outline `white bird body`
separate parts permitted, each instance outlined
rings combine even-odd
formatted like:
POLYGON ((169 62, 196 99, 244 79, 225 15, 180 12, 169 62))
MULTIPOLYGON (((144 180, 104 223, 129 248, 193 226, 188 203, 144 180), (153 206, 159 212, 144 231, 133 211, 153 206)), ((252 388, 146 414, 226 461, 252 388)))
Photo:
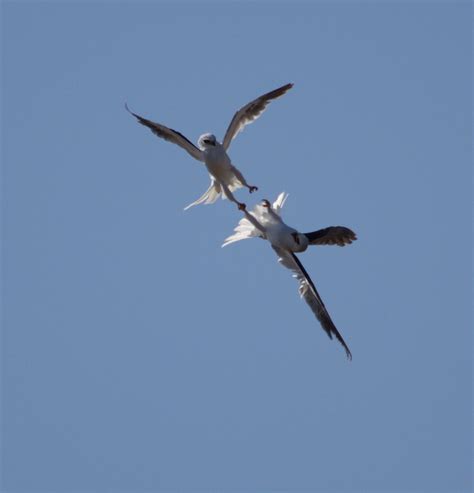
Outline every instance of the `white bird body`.
POLYGON ((191 207, 202 203, 207 204, 215 202, 221 196, 223 200, 226 198, 240 205, 234 197, 232 192, 239 188, 246 186, 252 191, 257 188, 248 185, 245 179, 237 168, 232 163, 230 158, 222 144, 218 142, 215 136, 207 133, 201 136, 198 141, 198 146, 202 153, 202 159, 207 169, 211 179, 211 183, 209 189, 198 199, 186 207, 185 211, 191 207))
POLYGON ((293 252, 302 252, 306 250, 308 246, 308 242, 307 238, 299 234, 298 231, 284 223, 282 219, 278 216, 279 221, 268 221, 266 228, 266 238, 274 247, 293 252))
POLYGON ((312 280, 295 254, 306 250, 310 244, 320 245, 329 244, 335 244, 342 246, 349 244, 356 239, 356 235, 349 229, 341 226, 331 227, 309 233, 301 233, 284 223, 280 215, 281 209, 287 197, 286 193, 281 193, 272 206, 267 200, 258 205, 250 212, 244 211, 245 217, 239 221, 234 234, 225 239, 223 246, 238 241, 254 237, 259 237, 270 242, 272 247, 277 254, 281 264, 291 270, 299 282, 299 292, 308 304, 330 338, 334 336, 343 346, 349 359, 353 358, 351 352, 335 326, 312 280))
POLYGON ((216 141, 215 145, 201 148, 203 152, 204 162, 210 174, 211 174, 217 178, 228 178, 228 176, 232 174, 232 165, 231 160, 226 151, 223 147, 222 144, 216 141))
POLYGON ((251 237, 258 236, 269 241, 274 247, 283 249, 292 252, 302 252, 306 250, 309 244, 307 237, 285 223, 280 215, 281 209, 288 195, 282 192, 271 207, 258 204, 251 213, 246 213, 246 218, 241 219, 236 229, 236 233, 226 239, 223 246, 239 240, 246 239, 251 237), (256 221, 263 229, 258 228, 256 221))
POLYGON ((259 97, 244 106, 236 112, 228 127, 222 143, 218 142, 213 134, 204 134, 199 138, 197 147, 181 133, 163 125, 144 118, 130 111, 126 104, 126 109, 143 125, 148 127, 157 136, 180 146, 196 159, 204 163, 211 177, 211 184, 207 191, 197 200, 185 208, 185 210, 195 205, 203 203, 208 204, 213 203, 221 196, 235 202, 241 210, 246 206, 237 201, 232 192, 241 187, 247 187, 251 193, 258 188, 248 184, 241 172, 233 165, 227 151, 231 142, 244 127, 255 120, 262 114, 269 102, 283 95, 294 85, 287 84, 259 97))

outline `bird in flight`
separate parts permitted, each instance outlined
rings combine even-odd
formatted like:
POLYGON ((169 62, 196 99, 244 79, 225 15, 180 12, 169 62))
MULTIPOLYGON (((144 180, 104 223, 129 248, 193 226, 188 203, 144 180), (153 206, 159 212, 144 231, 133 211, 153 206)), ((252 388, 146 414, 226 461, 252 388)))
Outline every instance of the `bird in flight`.
POLYGON ((268 240, 276 253, 281 264, 292 271, 294 276, 299 282, 299 293, 306 301, 330 339, 334 336, 341 343, 345 350, 348 359, 352 359, 352 355, 348 347, 332 320, 313 282, 295 253, 305 251, 309 245, 333 245, 344 246, 351 243, 357 239, 355 233, 348 228, 341 226, 333 226, 307 233, 301 233, 284 223, 281 217, 281 209, 287 197, 286 193, 281 193, 273 204, 266 200, 259 204, 250 212, 244 209, 245 217, 240 220, 234 234, 225 239, 223 246, 245 239, 256 237, 268 240))
POLYGON ((228 199, 237 204, 240 210, 245 209, 245 205, 235 199, 233 193, 237 188, 247 187, 250 193, 257 190, 256 186, 249 185, 243 175, 232 163, 227 151, 231 142, 244 127, 258 118, 264 111, 270 102, 286 93, 294 85, 289 83, 257 98, 244 106, 237 111, 229 124, 222 143, 219 142, 213 134, 207 133, 199 137, 197 147, 181 133, 158 123, 146 119, 139 115, 134 113, 125 105, 126 109, 143 125, 147 127, 157 136, 178 145, 188 152, 192 157, 204 163, 211 177, 211 183, 209 188, 199 199, 187 206, 185 210, 195 205, 213 203, 221 196, 228 199))

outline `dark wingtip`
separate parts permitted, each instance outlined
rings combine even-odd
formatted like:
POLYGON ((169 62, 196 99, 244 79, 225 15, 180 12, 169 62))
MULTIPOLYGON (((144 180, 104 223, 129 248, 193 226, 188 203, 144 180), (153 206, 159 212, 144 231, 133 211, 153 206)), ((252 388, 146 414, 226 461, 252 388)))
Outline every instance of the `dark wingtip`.
POLYGON ((337 339, 343 347, 345 351, 347 359, 350 361, 352 361, 352 354, 349 348, 342 337, 339 333, 337 333, 335 334, 337 339))
POLYGON ((289 90, 293 87, 294 83, 288 83, 264 95, 266 97, 270 99, 274 99, 279 97, 283 95, 289 90))
POLYGON ((345 351, 347 359, 350 361, 352 360, 352 354, 348 346, 341 335, 334 326, 335 331, 334 329, 333 332, 336 338, 343 347, 345 351))
MULTIPOLYGON (((349 348, 342 337, 338 332, 334 332, 334 334, 339 342, 343 347, 345 351, 347 359, 352 362, 352 354, 349 348)), ((325 331, 328 336, 332 341, 333 339, 333 333, 329 330, 324 329, 326 330, 325 331)))
POLYGON ((140 117, 138 115, 131 111, 126 101, 124 104, 126 110, 133 116, 138 119, 140 119, 140 117))
POLYGON ((351 240, 353 241, 357 241, 358 238, 356 233, 352 230, 350 228, 346 228, 348 229, 348 234, 351 240))

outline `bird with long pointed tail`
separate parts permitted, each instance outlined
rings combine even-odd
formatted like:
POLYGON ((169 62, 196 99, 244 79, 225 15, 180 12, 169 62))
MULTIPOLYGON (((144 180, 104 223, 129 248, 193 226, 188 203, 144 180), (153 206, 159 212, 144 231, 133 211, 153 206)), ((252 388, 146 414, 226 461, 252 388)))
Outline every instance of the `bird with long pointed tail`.
POLYGON ((250 193, 257 190, 257 186, 249 185, 243 175, 233 164, 227 152, 231 142, 244 127, 255 120, 260 116, 271 101, 285 94, 294 85, 289 83, 257 98, 244 106, 236 112, 227 129, 222 143, 219 142, 213 134, 207 133, 199 137, 197 147, 181 133, 163 125, 144 118, 133 112, 125 105, 126 109, 143 125, 147 127, 157 136, 178 145, 188 152, 193 158, 204 163, 211 177, 211 183, 209 188, 199 199, 187 206, 184 210, 199 204, 212 204, 221 196, 237 204, 239 209, 243 210, 246 206, 234 197, 233 193, 237 188, 247 187, 250 193))
POLYGON ((334 335, 344 348, 348 359, 352 359, 352 355, 348 347, 332 320, 312 280, 298 258, 295 254, 306 250, 309 245, 333 245, 344 246, 351 243, 357 239, 355 233, 348 228, 341 226, 334 226, 307 233, 301 233, 284 223, 281 217, 281 209, 287 197, 286 193, 281 193, 273 204, 266 200, 259 204, 250 212, 244 209, 245 217, 240 220, 234 234, 225 239, 223 246, 245 239, 256 237, 268 240, 276 253, 281 264, 292 271, 294 277, 299 281, 299 291, 319 321, 323 329, 332 340, 334 335))

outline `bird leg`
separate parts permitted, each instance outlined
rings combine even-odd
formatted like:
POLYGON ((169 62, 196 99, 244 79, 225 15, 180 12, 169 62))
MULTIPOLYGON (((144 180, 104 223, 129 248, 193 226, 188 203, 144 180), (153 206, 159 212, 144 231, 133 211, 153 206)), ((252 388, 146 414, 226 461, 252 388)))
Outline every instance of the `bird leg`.
POLYGON ((236 167, 232 166, 232 171, 233 169, 234 174, 241 184, 241 185, 246 187, 249 189, 249 193, 252 193, 258 190, 258 187, 254 186, 248 184, 246 180, 240 171, 236 167))
POLYGON ((257 220, 254 216, 254 215, 250 213, 245 209, 244 210, 244 214, 248 221, 258 230, 264 235, 266 234, 266 230, 265 229, 257 220))
POLYGON ((222 188, 222 190, 227 199, 237 204, 238 210, 245 210, 246 206, 247 205, 238 201, 237 201, 232 193, 229 189, 227 185, 221 182, 219 182, 222 188))

